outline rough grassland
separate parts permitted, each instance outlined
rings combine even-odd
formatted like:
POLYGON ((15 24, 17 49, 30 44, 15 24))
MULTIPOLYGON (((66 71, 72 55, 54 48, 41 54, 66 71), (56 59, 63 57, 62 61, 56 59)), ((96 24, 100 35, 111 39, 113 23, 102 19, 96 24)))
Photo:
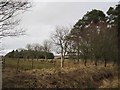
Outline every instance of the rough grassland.
MULTIPOLYGON (((35 63, 40 65, 38 66, 42 68, 36 69, 38 68, 33 69, 23 70, 22 69, 18 72, 20 73, 16 73, 16 70, 13 64, 17 64, 13 62, 10 68, 10 65, 7 66, 7 61, 6 63, 6 67, 7 68, 3 69, 3 88, 117 88, 118 86, 117 70, 115 66, 114 67, 110 64, 106 67, 103 66, 105 65, 100 65, 96 67, 96 66, 87 64, 89 65, 86 67, 82 64, 75 64, 68 62, 70 63, 65 62, 66 64, 66 66, 65 67, 61 69, 62 68, 57 67, 58 65, 48 62, 43 62, 35 63), (45 68, 46 67, 48 68, 45 68)), ((29 65, 28 63, 25 64, 29 65)), ((25 61, 28 62, 30 61, 25 61)), ((38 62, 37 60, 36 62, 38 62)), ((22 66, 22 63, 21 64, 22 66)))

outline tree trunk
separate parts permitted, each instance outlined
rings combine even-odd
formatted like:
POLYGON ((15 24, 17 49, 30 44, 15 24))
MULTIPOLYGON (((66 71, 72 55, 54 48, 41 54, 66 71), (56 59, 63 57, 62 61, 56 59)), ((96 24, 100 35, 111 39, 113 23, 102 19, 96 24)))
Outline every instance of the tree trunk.
POLYGON ((64 58, 62 53, 61 58, 61 69, 64 65, 64 58))
POLYGON ((19 68, 19 63, 20 59, 18 58, 17 57, 17 62, 16 73, 18 72, 19 68))
POLYGON ((47 52, 45 52, 45 60, 47 60, 47 52))
POLYGON ((115 66, 115 62, 116 63, 114 59, 113 64, 113 66, 115 66))
POLYGON ((38 62, 38 58, 37 56, 37 60, 38 62))
POLYGON ((85 58, 84 63, 85 67, 87 62, 85 58))
POLYGON ((29 56, 27 58, 29 62, 30 57, 29 59, 29 56))
POLYGON ((45 56, 45 60, 47 60, 46 54, 45 56))
POLYGON ((79 44, 78 42, 78 46, 77 55, 77 61, 79 64, 79 44))
POLYGON ((95 66, 97 66, 97 60, 95 60, 95 66))
POLYGON ((74 58, 74 64, 76 64, 76 60, 74 58))
POLYGON ((105 63, 104 65, 106 68, 107 64, 107 60, 105 58, 105 63))
POLYGON ((5 58, 2 58, 2 68, 5 69, 5 58))
POLYGON ((32 59, 32 70, 33 68, 33 57, 32 59))

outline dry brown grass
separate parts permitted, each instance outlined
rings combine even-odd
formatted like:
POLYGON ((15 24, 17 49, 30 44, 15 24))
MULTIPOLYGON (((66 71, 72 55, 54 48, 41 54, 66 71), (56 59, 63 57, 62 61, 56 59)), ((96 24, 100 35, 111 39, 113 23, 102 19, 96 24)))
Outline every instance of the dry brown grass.
POLYGON ((44 69, 46 68, 40 69, 34 69, 32 70, 22 71, 17 74, 14 72, 16 72, 15 69, 13 69, 7 68, 3 70, 3 87, 6 88, 6 87, 9 88, 117 88, 118 83, 117 76, 117 71, 116 67, 113 67, 112 64, 108 64, 107 67, 103 67, 105 66, 102 64, 98 66, 97 67, 92 64, 88 63, 86 67, 82 64, 81 63, 77 64, 73 64, 72 62, 65 62, 65 66, 64 68, 54 67, 56 68, 44 69))
POLYGON ((114 88, 118 88, 118 77, 116 76, 111 79, 105 79, 103 80, 101 86, 100 84, 99 88, 111 88, 109 87, 114 88))

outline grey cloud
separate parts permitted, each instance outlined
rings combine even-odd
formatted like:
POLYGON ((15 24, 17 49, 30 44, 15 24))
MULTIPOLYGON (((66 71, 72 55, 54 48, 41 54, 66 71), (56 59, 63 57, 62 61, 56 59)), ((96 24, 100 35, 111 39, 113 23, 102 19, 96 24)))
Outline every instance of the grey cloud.
POLYGON ((6 52, 10 50, 20 48, 24 48, 27 43, 42 43, 44 39, 49 39, 51 31, 52 32, 53 32, 56 25, 69 25, 67 24, 73 25, 88 11, 94 9, 92 8, 103 10, 105 12, 107 11, 110 6, 115 6, 116 2, 95 2, 60 2, 58 3, 54 2, 34 2, 33 6, 29 11, 24 13, 25 14, 20 15, 20 19, 21 17, 22 19, 21 23, 19 27, 22 27, 28 30, 26 32, 27 34, 28 35, 15 38, 4 38, 2 43, 5 48, 6 48, 6 52))

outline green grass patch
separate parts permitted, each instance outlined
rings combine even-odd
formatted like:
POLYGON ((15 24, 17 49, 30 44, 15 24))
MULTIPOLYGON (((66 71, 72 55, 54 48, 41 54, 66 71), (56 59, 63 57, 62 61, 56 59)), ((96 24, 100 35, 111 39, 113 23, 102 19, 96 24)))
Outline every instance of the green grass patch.
MULTIPOLYGON (((33 60, 33 69, 40 69, 44 68, 48 69, 49 68, 53 68, 55 65, 52 63, 50 63, 46 61, 42 61, 42 63, 39 59, 39 61, 33 60)), ((18 66, 19 70, 28 70, 32 69, 32 60, 26 60, 20 59, 19 62, 19 68, 18 66)), ((15 68, 13 69, 17 68, 17 61, 18 63, 17 59, 7 58, 5 63, 5 67, 10 68, 15 68)))

